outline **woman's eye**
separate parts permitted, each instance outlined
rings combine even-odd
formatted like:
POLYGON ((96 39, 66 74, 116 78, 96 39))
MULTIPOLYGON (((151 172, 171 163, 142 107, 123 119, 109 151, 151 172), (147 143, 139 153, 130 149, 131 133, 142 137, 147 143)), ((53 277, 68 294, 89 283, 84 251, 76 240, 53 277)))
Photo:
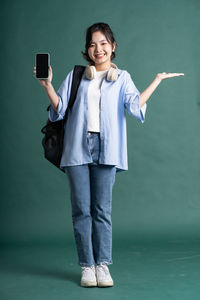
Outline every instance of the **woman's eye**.
MULTIPOLYGON (((94 45, 95 44, 90 44, 89 47, 93 47, 94 45)), ((103 43, 100 45, 104 45, 108 43, 103 43)))

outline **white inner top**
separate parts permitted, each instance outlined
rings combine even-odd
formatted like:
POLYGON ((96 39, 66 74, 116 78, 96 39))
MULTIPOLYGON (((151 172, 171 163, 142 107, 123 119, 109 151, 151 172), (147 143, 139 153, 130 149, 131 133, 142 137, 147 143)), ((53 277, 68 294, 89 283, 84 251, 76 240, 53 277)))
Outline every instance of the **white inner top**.
POLYGON ((90 83, 88 89, 88 131, 91 131, 100 132, 100 100, 101 94, 100 90, 103 79, 107 74, 108 70, 103 70, 105 71, 96 71, 96 78, 90 81, 90 83))

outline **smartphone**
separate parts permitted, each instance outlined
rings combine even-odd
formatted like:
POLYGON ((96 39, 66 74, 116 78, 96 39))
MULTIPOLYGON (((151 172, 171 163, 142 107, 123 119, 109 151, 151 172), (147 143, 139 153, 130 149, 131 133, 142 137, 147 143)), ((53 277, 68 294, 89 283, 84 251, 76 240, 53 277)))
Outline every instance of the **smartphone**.
POLYGON ((37 53, 36 56, 36 78, 41 79, 47 79, 49 75, 50 56, 49 53, 37 53))

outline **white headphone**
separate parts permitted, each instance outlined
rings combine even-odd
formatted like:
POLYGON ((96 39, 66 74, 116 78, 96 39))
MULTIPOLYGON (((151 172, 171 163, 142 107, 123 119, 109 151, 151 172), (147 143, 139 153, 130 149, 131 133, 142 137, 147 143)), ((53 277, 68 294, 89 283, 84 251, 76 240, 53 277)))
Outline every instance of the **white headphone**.
MULTIPOLYGON (((116 81, 118 77, 118 70, 117 66, 113 63, 111 63, 111 66, 108 71, 107 76, 107 80, 110 81, 116 81)), ((85 74, 87 78, 91 80, 96 78, 96 71, 97 73, 95 66, 90 64, 86 67, 86 71, 85 74)))

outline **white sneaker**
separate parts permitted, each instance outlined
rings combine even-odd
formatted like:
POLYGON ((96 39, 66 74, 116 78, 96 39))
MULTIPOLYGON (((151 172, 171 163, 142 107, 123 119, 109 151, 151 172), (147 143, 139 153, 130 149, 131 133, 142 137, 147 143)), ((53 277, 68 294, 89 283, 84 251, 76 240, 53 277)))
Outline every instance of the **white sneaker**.
POLYGON ((82 270, 81 285, 81 286, 88 287, 90 287, 97 286, 97 282, 96 278, 95 267, 93 264, 92 266, 82 267, 81 266, 82 270))
POLYGON ((98 265, 97 264, 96 269, 97 285, 100 287, 104 287, 113 286, 114 284, 114 283, 110 274, 107 264, 103 263, 102 263, 98 265))

